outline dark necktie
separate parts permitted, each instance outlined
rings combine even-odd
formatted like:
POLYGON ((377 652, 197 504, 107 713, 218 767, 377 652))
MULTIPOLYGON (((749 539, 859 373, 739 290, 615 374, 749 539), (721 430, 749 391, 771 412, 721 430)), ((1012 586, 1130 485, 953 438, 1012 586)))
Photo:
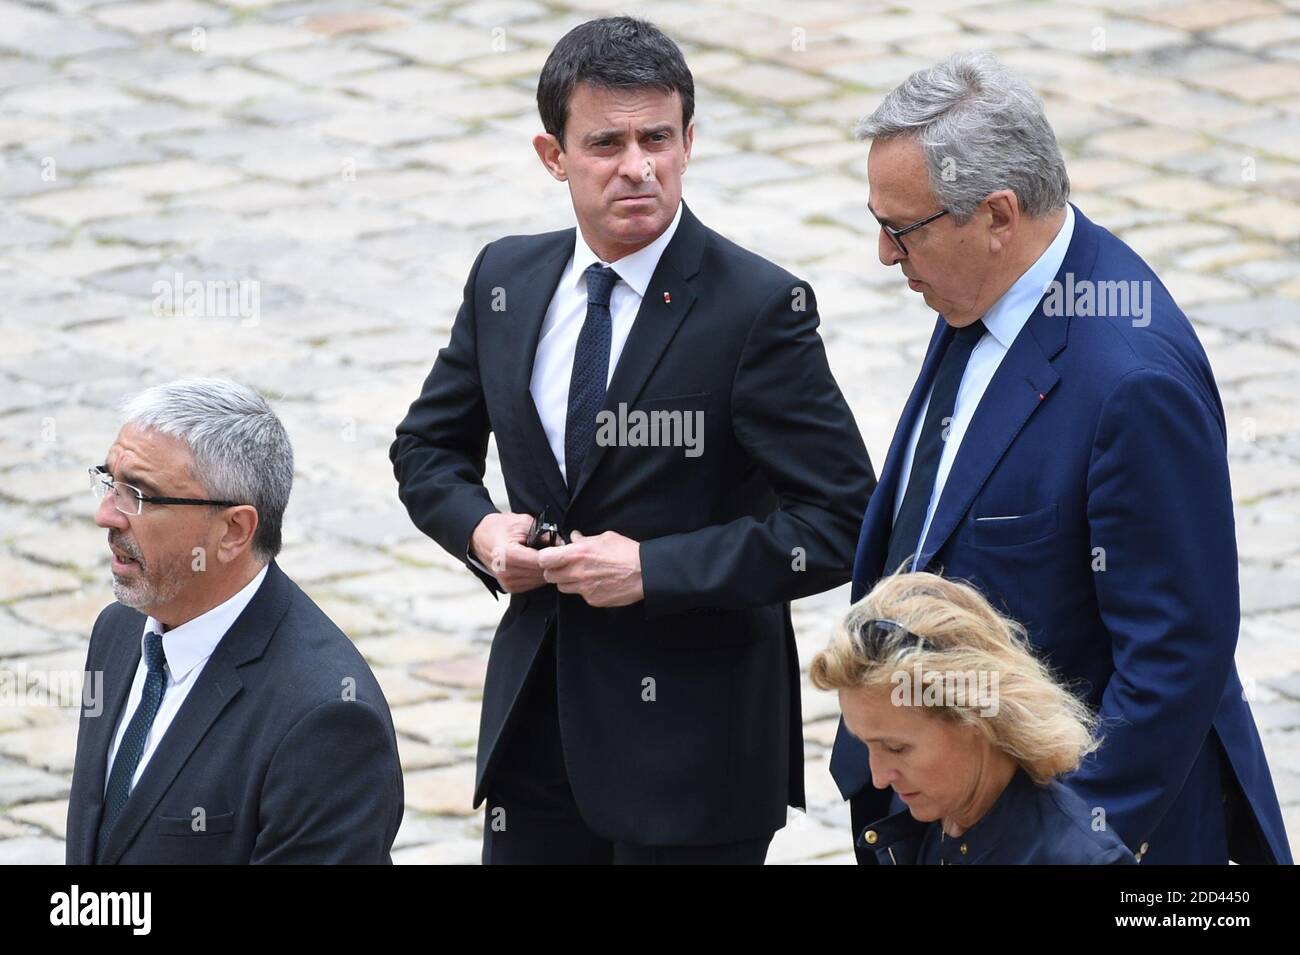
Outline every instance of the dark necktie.
POLYGON ((97 859, 103 853, 110 833, 126 804, 131 790, 131 783, 145 748, 146 739, 162 700, 166 685, 165 659, 161 635, 150 631, 145 637, 145 657, 148 669, 140 702, 132 716, 115 755, 105 796, 104 809, 98 833, 97 859))
POLYGON ((619 276, 609 267, 594 263, 585 270, 588 300, 585 320, 577 340, 568 396, 565 436, 565 470, 568 487, 573 488, 581 471, 581 467, 593 441, 596 428, 596 416, 604 405, 612 338, 612 321, 610 307, 611 292, 619 276))
POLYGON ((920 538, 934 488, 946 432, 951 423, 960 384, 971 353, 986 329, 981 320, 956 330, 947 347, 933 384, 929 404, 916 447, 904 498, 894 522, 890 538, 884 573, 892 574, 921 547, 920 538))

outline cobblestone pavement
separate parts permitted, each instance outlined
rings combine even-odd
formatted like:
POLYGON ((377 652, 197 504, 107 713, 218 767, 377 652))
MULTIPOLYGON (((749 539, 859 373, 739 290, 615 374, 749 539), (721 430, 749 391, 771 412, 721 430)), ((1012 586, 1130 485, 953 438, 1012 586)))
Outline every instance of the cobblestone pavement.
MULTIPOLYGON (((686 198, 704 221, 813 282, 831 360, 878 465, 922 355, 933 316, 875 257, 876 237, 866 210, 865 146, 851 140, 851 125, 911 71, 962 47, 990 48, 1029 78, 1046 100, 1082 210, 1137 248, 1196 322, 1227 404, 1244 615, 1237 656, 1294 840, 1300 837, 1300 248, 1300 2, 964 2, 960 0, 659 2, 646 6, 528 0, 390 3, 173 0, 0 2, 0 670, 80 671, 90 624, 111 597, 104 532, 94 527, 84 468, 99 461, 116 431, 115 402, 139 386, 187 374, 232 374, 269 394, 291 433, 299 462, 281 563, 357 643, 377 672, 393 709, 407 781, 407 811, 394 859, 410 863, 478 861, 482 818, 470 808, 477 717, 487 650, 500 607, 462 567, 414 529, 399 504, 386 452, 394 429, 447 336, 469 265, 487 239, 572 224, 566 190, 546 177, 533 153, 535 78, 551 45, 574 23, 605 12, 643 12, 681 42, 698 83, 696 155, 685 180, 686 198), (154 282, 259 282, 255 311, 156 301, 154 282)), ((75 708, 0 705, 0 862, 60 862, 76 728, 75 708)), ((847 815, 826 770, 837 710, 835 697, 804 687, 808 815, 796 814, 772 844, 771 862, 848 862, 847 815)), ((806 665, 848 598, 847 587, 794 605, 800 652, 806 665)))

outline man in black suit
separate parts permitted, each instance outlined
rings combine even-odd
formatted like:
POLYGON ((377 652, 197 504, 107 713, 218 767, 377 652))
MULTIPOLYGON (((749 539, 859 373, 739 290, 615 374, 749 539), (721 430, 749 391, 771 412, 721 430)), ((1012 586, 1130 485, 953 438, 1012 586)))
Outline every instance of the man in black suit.
POLYGON ((761 862, 789 806, 804 806, 798 664, 788 602, 847 581, 860 514, 875 482, 864 444, 826 361, 809 285, 704 227, 681 201, 681 179, 692 145, 693 81, 677 46, 649 23, 622 17, 585 22, 559 41, 541 73, 537 100, 546 132, 532 142, 548 173, 569 186, 579 229, 496 240, 481 251, 471 270, 448 346, 440 352, 390 451, 402 498, 416 525, 510 601, 492 644, 482 705, 474 805, 484 802, 484 862, 761 862), (500 514, 481 482, 491 433, 495 433, 510 509, 500 514), (534 520, 544 516, 558 533, 541 539, 527 546, 534 520))
POLYGON ((190 379, 153 387, 126 403, 124 424, 103 465, 91 468, 92 487, 100 500, 95 522, 109 531, 115 602, 100 614, 91 636, 85 671, 103 674, 103 710, 82 709, 68 813, 66 855, 69 864, 387 863, 403 810, 403 786, 394 730, 387 702, 370 669, 348 639, 274 563, 293 474, 292 449, 281 423, 258 393, 224 379, 190 379))

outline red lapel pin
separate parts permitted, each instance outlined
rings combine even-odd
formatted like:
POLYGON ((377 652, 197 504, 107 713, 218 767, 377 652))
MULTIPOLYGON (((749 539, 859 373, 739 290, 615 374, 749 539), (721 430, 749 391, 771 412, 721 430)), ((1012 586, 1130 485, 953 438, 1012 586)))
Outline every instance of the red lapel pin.
POLYGON ((663 294, 663 299, 666 304, 671 304, 671 293, 666 290, 663 294))

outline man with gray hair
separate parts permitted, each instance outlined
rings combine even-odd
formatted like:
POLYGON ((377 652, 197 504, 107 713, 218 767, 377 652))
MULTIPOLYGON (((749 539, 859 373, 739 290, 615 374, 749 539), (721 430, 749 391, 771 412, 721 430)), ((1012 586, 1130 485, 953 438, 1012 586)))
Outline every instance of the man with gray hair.
POLYGON ((369 667, 350 641, 275 564, 293 475, 293 453, 282 423, 258 393, 232 380, 195 378, 154 386, 125 402, 124 422, 102 465, 89 468, 98 526, 107 529, 115 602, 101 613, 92 631, 85 671, 104 673, 103 713, 82 712, 68 813, 66 855, 68 863, 386 863, 403 812, 403 788, 395 734, 387 702, 369 667))
MULTIPOLYGON (((962 53, 912 74, 858 129, 869 140, 870 210, 879 223, 878 251, 940 315, 866 512, 857 549, 852 597, 856 602, 881 576, 905 568, 968 579, 1025 627, 1038 652, 1101 713, 1105 744, 1069 781, 1091 809, 1090 825, 1113 829, 1141 860, 1163 863, 1291 862, 1290 850, 1263 749, 1233 662, 1239 621, 1237 562, 1223 410, 1210 365, 1192 327, 1151 269, 1126 245, 1068 203, 1069 181, 1055 137, 1033 90, 988 54, 962 53)), ((871 864, 872 821, 905 807, 927 805, 904 757, 873 767, 871 751, 889 740, 860 743, 840 726, 830 770, 851 808, 860 861, 871 864)), ((957 865, 980 860, 995 834, 954 821, 944 860, 957 865)))

